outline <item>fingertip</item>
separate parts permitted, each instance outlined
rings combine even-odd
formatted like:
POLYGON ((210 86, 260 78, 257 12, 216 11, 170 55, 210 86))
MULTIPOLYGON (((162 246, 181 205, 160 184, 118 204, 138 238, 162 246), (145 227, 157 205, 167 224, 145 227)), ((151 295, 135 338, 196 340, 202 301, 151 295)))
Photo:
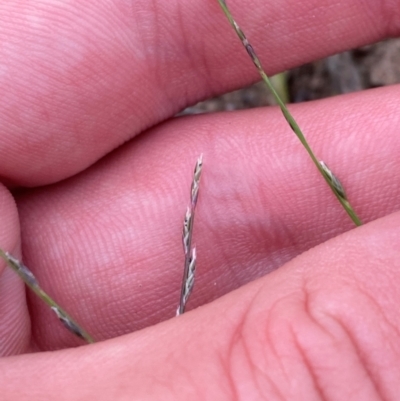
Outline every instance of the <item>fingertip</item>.
MULTIPOLYGON (((15 355, 26 351, 29 345, 30 337, 30 325, 27 307, 26 305, 24 284, 14 272, 8 268, 4 260, 0 258, 0 356, 15 355)), ((21 247, 19 231, 19 222, 17 209, 14 199, 11 194, 4 186, 0 184, 0 248, 5 251, 21 259, 21 247)))
POLYGON ((0 183, 0 219, 1 223, 0 228, 0 247, 5 250, 10 252, 20 254, 19 223, 18 213, 15 201, 13 197, 9 191, 5 186, 0 183))

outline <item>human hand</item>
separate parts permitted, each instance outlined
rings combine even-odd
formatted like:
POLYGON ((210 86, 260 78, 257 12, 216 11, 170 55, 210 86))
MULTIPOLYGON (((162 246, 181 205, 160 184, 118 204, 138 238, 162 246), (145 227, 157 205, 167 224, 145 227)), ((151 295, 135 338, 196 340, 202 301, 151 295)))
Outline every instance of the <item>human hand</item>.
MULTIPOLYGON (((276 108, 165 120, 194 101, 247 84, 258 78, 215 1, 185 2, 179 6, 165 2, 56 2, 10 1, 2 5, 0 100, 1 131, 0 176, 9 187, 23 186, 33 188, 13 196, 3 185, 0 194, 0 246, 16 255, 23 253, 25 263, 32 268, 41 283, 98 341, 145 329, 87 347, 71 348, 79 341, 63 329, 50 311, 28 292, 26 301, 24 287, 15 274, 1 264, 0 297, 0 354, 17 356, 0 360, 0 386, 4 400, 149 399, 304 399, 396 399, 398 388, 398 302, 400 215, 396 213, 400 191, 396 173, 399 169, 398 86, 291 107, 317 154, 330 165, 343 182, 355 209, 365 222, 378 220, 344 234, 353 227, 276 108), (199 258, 196 287, 189 306, 194 307, 225 296, 182 317, 154 325, 175 314, 182 267, 181 222, 187 202, 191 168, 199 153, 203 153, 205 163, 195 234, 199 258), (62 349, 55 353, 26 354, 32 350, 62 349)), ((400 4, 381 3, 310 1, 278 3, 232 4, 233 13, 241 11, 241 23, 271 73, 339 51, 400 33, 400 4)))

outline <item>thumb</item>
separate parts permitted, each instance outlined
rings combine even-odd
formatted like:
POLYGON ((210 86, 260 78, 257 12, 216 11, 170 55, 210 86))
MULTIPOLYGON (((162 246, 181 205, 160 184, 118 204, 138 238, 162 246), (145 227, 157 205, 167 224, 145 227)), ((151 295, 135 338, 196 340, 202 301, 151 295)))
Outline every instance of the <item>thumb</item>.
POLYGON ((90 346, 56 352, 20 356, 0 360, 0 386, 4 400, 30 399, 85 400, 115 400, 126 399, 175 401, 288 399, 311 400, 327 399, 338 400, 356 399, 361 400, 396 399, 400 391, 399 343, 400 317, 398 310, 400 291, 397 283, 400 278, 400 212, 342 235, 304 254, 273 273, 188 314, 136 333, 90 346))

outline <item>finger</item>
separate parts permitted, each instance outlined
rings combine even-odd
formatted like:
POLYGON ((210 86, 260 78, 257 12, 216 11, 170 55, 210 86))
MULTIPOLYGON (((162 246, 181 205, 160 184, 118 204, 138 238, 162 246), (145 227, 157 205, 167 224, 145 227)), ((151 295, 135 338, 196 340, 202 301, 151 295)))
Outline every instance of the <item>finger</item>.
MULTIPOLYGON (((30 322, 26 303, 24 286, 22 282, 19 278, 13 271, 6 267, 4 260, 0 258, 0 356, 13 355, 27 351, 30 341, 30 322)), ((20 247, 19 224, 17 211, 15 203, 9 192, 0 183, 0 248, 10 253, 15 256, 20 256, 20 247)))
POLYGON ((400 320, 398 309, 400 294, 398 286, 400 267, 399 249, 400 231, 400 212, 331 240, 303 255, 272 274, 187 315, 137 333, 92 346, 73 350, 16 357, 0 361, 0 382, 4 399, 20 400, 28 398, 33 401, 51 397, 61 400, 99 400, 122 399, 170 400, 293 399, 309 400, 332 399, 361 399, 365 400, 396 399, 400 389, 398 360, 400 356, 399 338, 400 320), (51 372, 51 381, 45 372, 51 372))
MULTIPOLYGON (((119 145, 151 125, 173 115, 184 107, 201 99, 239 87, 257 79, 256 73, 215 0, 207 2, 172 2, 72 1, 65 3, 14 0, 3 4, 0 33, 2 69, 0 76, 0 118, 1 124, 0 177, 7 183, 31 186, 54 182, 79 172, 119 145)), ((400 20, 399 1, 374 1, 365 6, 365 1, 291 0, 284 2, 232 2, 232 7, 266 65, 268 72, 273 73, 338 51, 379 40, 399 33, 400 20)))
MULTIPOLYGON (((25 259, 47 290, 81 322, 98 339, 108 338, 154 324, 173 315, 178 301, 183 259, 181 236, 183 216, 188 202, 192 168, 199 153, 204 153, 204 166, 195 225, 194 241, 198 252, 197 281, 190 307, 208 302, 280 266, 302 252, 342 232, 351 229, 353 225, 276 109, 260 109, 251 111, 177 119, 157 128, 118 151, 80 176, 59 185, 38 190, 18 199, 22 226, 25 259)), ((327 163, 341 180, 356 211, 365 223, 399 209, 400 186, 394 177, 399 169, 400 139, 397 132, 396 113, 399 87, 346 96, 294 107, 293 111, 306 128, 308 137, 318 156, 327 163)), ((68 333, 56 324, 53 315, 32 298, 33 331, 43 350, 75 344, 68 333)))

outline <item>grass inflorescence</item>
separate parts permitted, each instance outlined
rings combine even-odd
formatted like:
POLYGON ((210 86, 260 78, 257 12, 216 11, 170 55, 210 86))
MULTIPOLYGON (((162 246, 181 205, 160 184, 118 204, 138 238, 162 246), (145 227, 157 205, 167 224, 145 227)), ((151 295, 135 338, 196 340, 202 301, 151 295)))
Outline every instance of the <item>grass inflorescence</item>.
POLYGON ((181 289, 180 302, 176 314, 178 316, 184 313, 186 305, 194 286, 195 273, 196 267, 196 248, 192 246, 192 239, 194 224, 194 219, 198 196, 203 163, 202 156, 200 156, 197 161, 194 171, 190 194, 190 203, 187 209, 184 220, 182 236, 182 240, 185 258, 184 265, 184 270, 181 289))

